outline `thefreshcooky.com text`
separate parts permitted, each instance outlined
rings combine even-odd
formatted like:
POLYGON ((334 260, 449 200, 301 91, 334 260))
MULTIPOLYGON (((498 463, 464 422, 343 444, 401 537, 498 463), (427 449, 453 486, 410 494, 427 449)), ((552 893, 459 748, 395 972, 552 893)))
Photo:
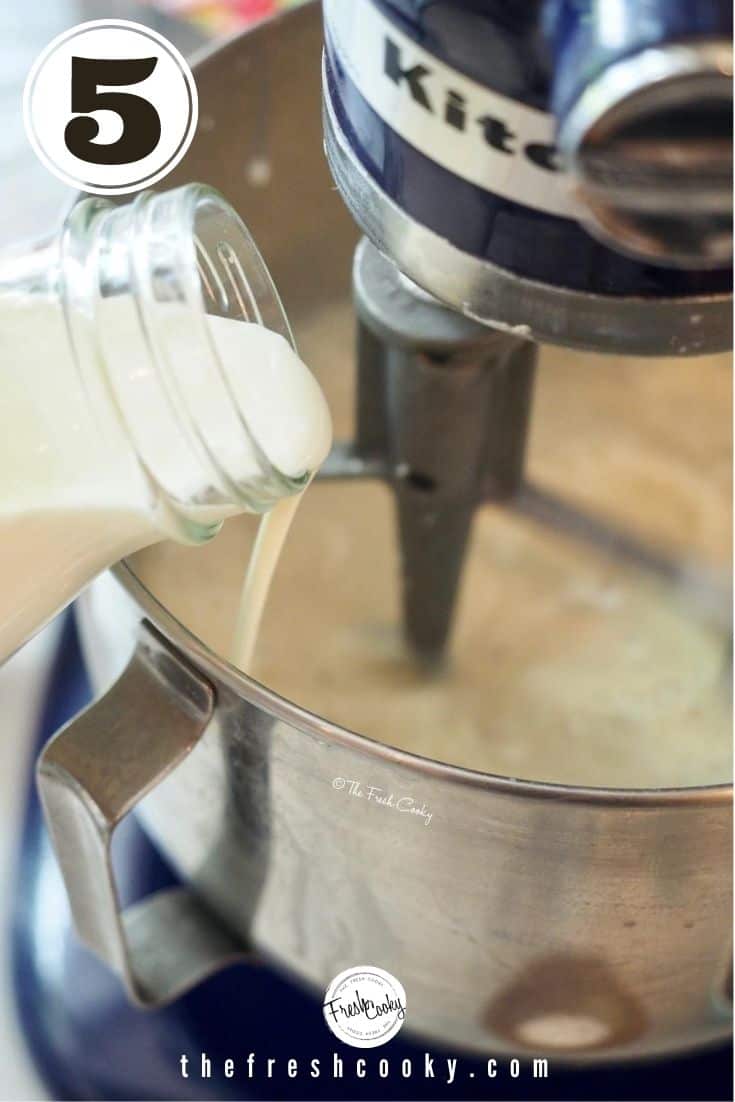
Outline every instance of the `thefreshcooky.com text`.
MULTIPOLYGON (((270 1079, 283 1076, 295 1080, 300 1078, 365 1079, 387 1079, 391 1077, 433 1079, 450 1085, 480 1076, 484 1065, 473 1062, 473 1069, 463 1071, 459 1058, 437 1057, 425 1052, 422 1058, 393 1058, 373 1054, 366 1056, 356 1056, 354 1060, 332 1053, 331 1059, 318 1058, 314 1059, 258 1056, 251 1052, 245 1057, 213 1060, 203 1052, 196 1059, 182 1053, 179 1063, 181 1077, 187 1079, 210 1079, 221 1075, 227 1079, 245 1078, 249 1080, 270 1079)), ((489 1079, 503 1078, 518 1079, 525 1078, 544 1079, 549 1077, 548 1059, 536 1058, 527 1060, 490 1058, 485 1063, 485 1073, 489 1079)))

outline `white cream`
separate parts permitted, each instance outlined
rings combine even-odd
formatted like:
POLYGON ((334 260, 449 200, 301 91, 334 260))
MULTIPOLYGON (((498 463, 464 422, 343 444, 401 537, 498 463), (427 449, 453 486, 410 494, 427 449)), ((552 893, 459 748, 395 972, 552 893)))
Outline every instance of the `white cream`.
MULTIPOLYGON (((53 301, 39 302, 12 295, 0 301, 0 361, 2 365, 0 459, 0 660, 8 655, 75 595, 98 571, 134 550, 162 539, 173 531, 156 505, 157 491, 141 466, 124 425, 108 395, 102 369, 93 362, 83 378, 73 355, 61 307, 53 301)), ((314 377, 283 338, 256 325, 217 317, 208 319, 237 435, 232 444, 252 449, 243 421, 271 465, 292 478, 314 471, 326 456, 332 439, 328 407, 314 377)), ((102 350, 108 364, 144 384, 152 372, 142 350, 135 304, 122 296, 105 303, 102 350)), ((172 471, 178 422, 162 419, 141 385, 125 415, 155 442, 154 457, 164 471, 172 471)), ((169 367, 184 391, 202 384, 201 351, 176 340, 176 315, 160 315, 160 337, 167 342, 169 367)), ((188 511, 197 519, 212 524, 239 510, 236 505, 217 503, 188 511)), ((254 587, 262 606, 268 583, 262 581, 254 587)), ((275 563, 261 565, 262 578, 271 577, 275 563)))
POLYGON ((240 597, 231 654, 231 661, 245 672, 250 672, 258 636, 268 595, 275 571, 302 495, 281 500, 268 514, 263 516, 259 524, 257 537, 251 552, 240 597))
POLYGON ((248 427, 274 467, 287 476, 298 477, 317 470, 326 457, 331 445, 332 434, 330 413, 321 388, 312 374, 284 338, 258 325, 233 321, 212 315, 207 320, 225 371, 239 405, 245 413, 248 427))

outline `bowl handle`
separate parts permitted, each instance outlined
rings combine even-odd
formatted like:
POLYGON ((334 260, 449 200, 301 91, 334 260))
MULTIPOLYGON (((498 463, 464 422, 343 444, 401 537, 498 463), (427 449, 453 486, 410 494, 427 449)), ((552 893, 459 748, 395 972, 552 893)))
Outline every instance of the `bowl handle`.
POLYGON ((227 931, 199 898, 186 888, 164 889, 121 911, 110 855, 112 833, 121 820, 193 750, 214 713, 215 689, 163 641, 149 625, 143 623, 134 655, 121 677, 104 696, 64 727, 47 745, 38 764, 39 790, 48 826, 66 886, 77 931, 84 942, 122 978, 134 1003, 152 1008, 169 1002, 216 970, 245 955, 243 944, 227 931))

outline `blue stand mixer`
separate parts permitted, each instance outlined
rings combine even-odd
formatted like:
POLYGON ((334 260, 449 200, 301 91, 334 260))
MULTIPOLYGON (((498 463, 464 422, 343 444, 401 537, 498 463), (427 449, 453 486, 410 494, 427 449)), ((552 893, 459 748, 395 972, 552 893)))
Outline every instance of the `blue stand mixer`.
MULTIPOLYGON (((321 101, 326 151, 332 176, 363 237, 345 217, 331 243, 335 272, 351 265, 353 302, 358 319, 356 438, 329 457, 326 477, 381 477, 395 493, 403 579, 403 622, 407 641, 419 661, 432 668, 444 660, 474 510, 483 502, 515 502, 544 519, 564 509, 524 484, 524 456, 532 405, 537 342, 640 355, 692 355, 730 347, 730 122, 731 10, 722 2, 540 0, 512 5, 485 0, 326 0, 321 101), (430 514, 434 539, 425 537, 430 514)), ((273 1080, 181 1079, 178 1057, 223 1056, 250 1051, 315 1056, 335 1050, 314 998, 269 966, 238 965, 163 1010, 145 1014, 128 1006, 116 980, 75 941, 36 799, 29 808, 17 905, 15 956, 22 1023, 55 1098, 375 1097, 375 1084, 273 1080), (298 1038, 284 1037, 284 1022, 298 1022, 298 1038)), ((557 1071, 545 1082, 500 1080, 498 1098, 728 1097, 729 1047, 658 1063, 557 1071)), ((267 85, 268 63, 245 55, 236 41, 198 62, 202 130, 175 181, 205 177, 230 194, 249 150, 216 128, 229 109, 217 69, 225 65, 263 106, 283 92, 267 85)), ((266 139, 290 143, 293 172, 275 198, 268 188, 239 197, 256 221, 280 202, 308 204, 318 236, 321 210, 337 201, 310 170, 298 179, 298 160, 322 155, 312 130, 266 139)), ((319 112, 319 6, 309 3, 257 31, 275 52, 288 37, 306 99, 319 112)), ((176 876, 136 823, 126 823, 115 854, 121 893, 132 899, 176 881, 176 876)), ((42 742, 89 697, 74 627, 68 624, 43 727, 42 742)), ((389 1081, 390 1098, 487 1097, 490 1090, 477 1062, 478 1075, 451 1090, 441 1083, 389 1081)), ((273 271, 289 306, 298 311, 298 282, 285 261, 273 271)), ((391 1044, 391 1056, 422 1054, 429 1047, 400 1039, 391 1044)), ((320 274, 324 296, 333 291, 331 270, 320 274)))
POLYGON ((403 554, 406 633, 420 654, 433 661, 445 646, 472 514, 478 502, 509 500, 520 491, 533 384, 536 341, 640 355, 690 354, 729 347, 729 186, 730 80, 728 12, 717 4, 541 2, 530 4, 400 2, 348 5, 325 3, 324 108, 327 158, 340 191, 367 238, 356 254, 353 282, 363 344, 359 360, 358 451, 386 456, 410 472, 396 484, 403 554), (453 360, 466 368, 468 357, 476 367, 478 391, 461 403, 466 381, 446 370, 453 360), (437 527, 442 537, 428 544, 421 536, 438 501, 447 503, 437 527), (462 428, 454 434, 436 431, 444 419, 462 428), (435 595, 429 610, 423 596, 431 586, 435 595), (392 371, 387 365, 397 355, 402 363, 392 371))

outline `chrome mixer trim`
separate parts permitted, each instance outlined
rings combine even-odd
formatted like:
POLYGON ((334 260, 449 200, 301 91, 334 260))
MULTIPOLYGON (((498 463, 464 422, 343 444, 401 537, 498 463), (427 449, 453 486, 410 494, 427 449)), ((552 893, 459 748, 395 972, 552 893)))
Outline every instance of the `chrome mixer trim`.
POLYGON ((732 311, 730 295, 660 298, 595 295, 533 282, 464 252, 405 214, 378 186, 352 152, 331 106, 323 60, 323 113, 326 157, 337 185, 354 218, 379 250, 391 257, 403 271, 422 288, 475 321, 539 341, 622 355, 697 355, 728 350, 732 344, 732 311))
POLYGON ((700 104, 732 99, 733 47, 728 41, 701 39, 650 47, 610 65, 583 92, 562 121, 557 140, 568 170, 576 181, 585 223, 591 234, 627 255, 691 269, 709 269, 730 266, 732 259, 732 237, 722 230, 732 217, 732 159, 718 147, 716 134, 711 136, 712 159, 708 167, 698 158, 695 166, 677 165, 692 174, 676 180, 669 188, 670 157, 665 157, 660 167, 646 149, 646 164, 634 160, 631 167, 605 157, 596 146, 609 144, 610 132, 657 112, 681 106, 684 93, 688 108, 695 94, 700 104), (698 218, 696 230, 682 235, 677 216, 685 226, 695 213, 698 218), (693 186, 696 179, 696 211, 692 209, 693 186), (646 219, 653 218, 654 230, 646 219), (668 218, 661 230, 662 217, 668 218))

